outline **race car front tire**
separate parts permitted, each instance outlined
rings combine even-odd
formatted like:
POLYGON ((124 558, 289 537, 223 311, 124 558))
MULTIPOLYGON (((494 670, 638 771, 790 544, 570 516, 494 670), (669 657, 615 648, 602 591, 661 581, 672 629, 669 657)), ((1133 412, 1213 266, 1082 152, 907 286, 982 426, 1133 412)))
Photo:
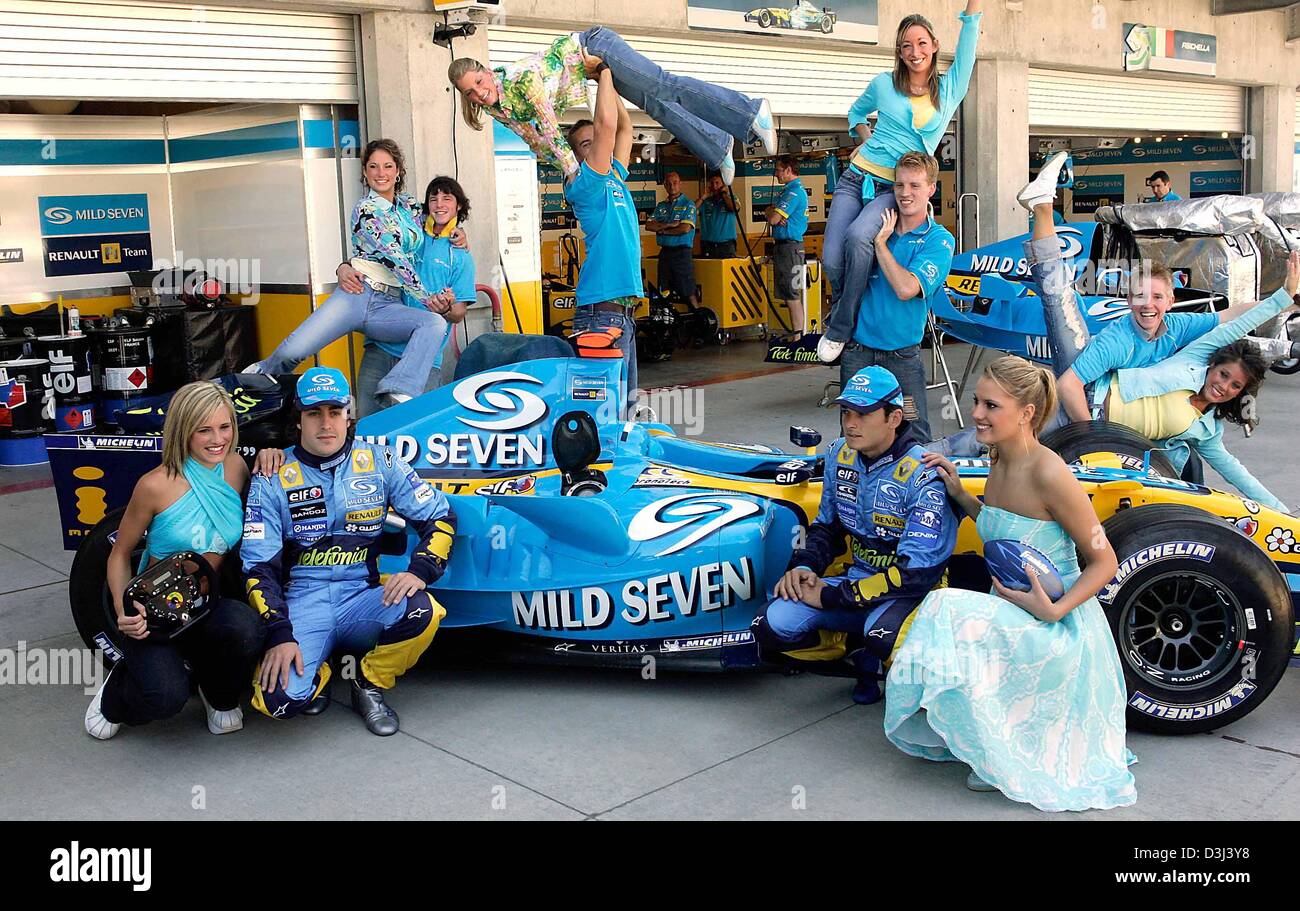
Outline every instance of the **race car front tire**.
POLYGON ((1095 453, 1113 453, 1118 456, 1124 468, 1141 472, 1146 452, 1151 451, 1149 467, 1158 476, 1173 479, 1179 479, 1179 473, 1162 451, 1156 450, 1154 443, 1126 426, 1108 421, 1073 422, 1042 437, 1042 444, 1057 453, 1069 464, 1080 464, 1083 457, 1095 453))
MULTIPOLYGON (((115 614, 106 584, 107 562, 125 508, 111 511, 91 529, 76 552, 69 577, 69 595, 72 614, 78 632, 88 648, 97 649, 102 646, 96 637, 105 636, 114 647, 120 648, 122 636, 117 627, 115 614)), ((113 663, 105 658, 106 667, 113 663)))
POLYGON ((1294 632, 1292 602, 1287 584, 1268 554, 1228 522, 1187 505, 1161 504, 1122 510, 1105 522, 1105 529, 1120 565, 1115 578, 1099 595, 1118 649, 1128 693, 1127 721, 1129 728, 1164 734, 1186 734, 1218 729, 1238 720, 1257 708, 1280 681, 1288 665, 1294 632))

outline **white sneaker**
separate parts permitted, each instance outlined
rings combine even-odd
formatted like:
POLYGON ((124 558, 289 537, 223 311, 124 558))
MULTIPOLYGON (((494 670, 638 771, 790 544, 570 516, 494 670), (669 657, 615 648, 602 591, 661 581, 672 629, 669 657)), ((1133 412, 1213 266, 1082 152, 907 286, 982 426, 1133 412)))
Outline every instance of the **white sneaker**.
POLYGON ((103 691, 113 670, 110 670, 109 674, 90 702, 85 714, 85 727, 88 734, 93 737, 100 740, 108 740, 115 736, 121 728, 121 724, 108 721, 104 716, 101 709, 103 691))
POLYGON ((762 142, 767 156, 775 156, 778 151, 778 137, 768 100, 760 98, 760 108, 751 125, 751 130, 762 142))
POLYGON ((267 372, 263 367, 262 362, 258 361, 251 364, 239 371, 239 373, 246 374, 266 374, 267 372))
POLYGON ((1056 153, 1046 161, 1036 178, 1028 183, 1017 196, 1017 201, 1026 209, 1032 212, 1036 205, 1053 203, 1056 195, 1060 171, 1070 157, 1068 151, 1061 151, 1056 153))
POLYGON ((233 732, 243 729, 243 718, 242 709, 237 706, 231 710, 218 710, 212 707, 200 686, 198 690, 207 714, 207 727, 212 734, 219 735, 233 732))
POLYGON ((719 167, 718 171, 725 185, 730 186, 733 182, 735 177, 736 167, 732 153, 728 151, 727 155, 719 167))
POLYGON ((817 354, 820 360, 826 364, 832 364, 835 360, 839 358, 845 346, 845 342, 837 341, 831 339, 824 334, 818 343, 817 350, 817 354))
POLYGON ((412 396, 400 393, 391 392, 386 394, 390 406, 403 404, 412 400, 412 396))
POLYGON ((968 776, 966 783, 967 788, 973 791, 982 792, 991 792, 999 790, 996 786, 989 783, 982 779, 973 769, 968 776))

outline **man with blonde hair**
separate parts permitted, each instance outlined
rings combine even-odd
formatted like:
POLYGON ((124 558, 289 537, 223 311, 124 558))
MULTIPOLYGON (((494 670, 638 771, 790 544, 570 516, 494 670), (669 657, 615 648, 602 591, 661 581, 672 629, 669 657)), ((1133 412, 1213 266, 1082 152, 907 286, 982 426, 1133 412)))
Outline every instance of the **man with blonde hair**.
POLYGON ((862 368, 876 364, 895 374, 902 389, 906 416, 925 441, 932 438, 926 403, 926 382, 920 347, 933 299, 944 291, 956 244, 952 234, 934 220, 929 203, 937 188, 939 165, 932 155, 911 151, 900 158, 895 168, 895 193, 897 208, 886 211, 882 228, 875 240, 876 264, 861 303, 852 340, 841 357, 841 380, 844 385, 862 368))

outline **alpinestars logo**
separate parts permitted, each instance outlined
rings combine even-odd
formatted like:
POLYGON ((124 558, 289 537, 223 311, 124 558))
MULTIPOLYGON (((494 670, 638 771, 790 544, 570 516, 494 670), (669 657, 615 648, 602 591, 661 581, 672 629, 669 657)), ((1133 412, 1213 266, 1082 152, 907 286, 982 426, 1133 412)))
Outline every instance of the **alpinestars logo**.
POLYGON ((516 387, 503 387, 498 390, 485 389, 490 385, 507 381, 542 385, 542 380, 525 374, 512 372, 490 372, 468 378, 457 385, 453 392, 454 399, 467 410, 486 415, 505 415, 492 420, 480 420, 460 416, 460 422, 477 429, 492 431, 516 430, 533 425, 547 413, 547 407, 544 401, 532 392, 516 387))
POLYGON ((651 503, 640 510, 628 526, 629 539, 636 541, 649 541, 656 540, 688 527, 695 526, 691 531, 675 544, 659 552, 654 556, 666 556, 682 551, 716 531, 744 518, 760 512, 760 506, 753 501, 732 497, 709 495, 685 494, 651 503))

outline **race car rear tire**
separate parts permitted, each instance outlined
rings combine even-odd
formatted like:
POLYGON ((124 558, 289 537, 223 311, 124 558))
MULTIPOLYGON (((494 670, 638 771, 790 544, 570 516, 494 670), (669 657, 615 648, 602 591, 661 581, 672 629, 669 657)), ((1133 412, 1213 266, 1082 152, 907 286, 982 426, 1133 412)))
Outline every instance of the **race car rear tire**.
POLYGON ((1116 642, 1128 692, 1127 726, 1159 734, 1190 734, 1221 728, 1247 715, 1261 704, 1281 679, 1288 666, 1293 635, 1293 607, 1287 583, 1269 556, 1231 524, 1188 505, 1158 504, 1120 511, 1104 523, 1119 562, 1119 572, 1099 595, 1116 642))
POLYGON ((835 25, 829 16, 824 16, 819 24, 820 31, 824 34, 831 34, 835 25))
POLYGON ((1163 452, 1154 451, 1156 444, 1126 426, 1106 421, 1075 422, 1043 436, 1042 444, 1060 455, 1067 463, 1078 464, 1083 456, 1095 453, 1113 453, 1119 457, 1125 468, 1141 472, 1145 453, 1151 449, 1150 469, 1158 476, 1177 480, 1180 475, 1163 452))
MULTIPOLYGON (((95 649, 101 647, 95 638, 103 633, 115 647, 121 648, 122 635, 116 626, 116 617, 111 601, 107 596, 107 560, 113 546, 113 541, 125 509, 121 508, 110 512, 89 531, 75 555, 69 578, 69 595, 72 614, 78 632, 88 648, 95 649)), ((105 660, 106 667, 113 663, 105 660)))

